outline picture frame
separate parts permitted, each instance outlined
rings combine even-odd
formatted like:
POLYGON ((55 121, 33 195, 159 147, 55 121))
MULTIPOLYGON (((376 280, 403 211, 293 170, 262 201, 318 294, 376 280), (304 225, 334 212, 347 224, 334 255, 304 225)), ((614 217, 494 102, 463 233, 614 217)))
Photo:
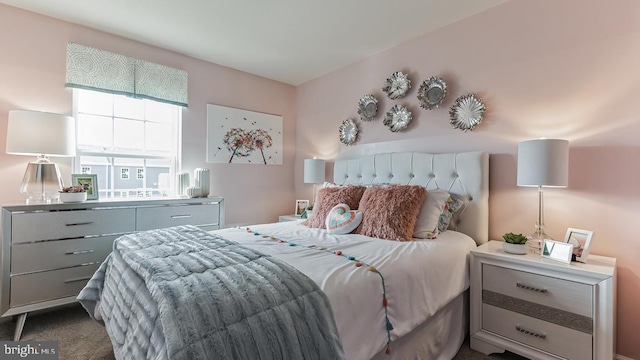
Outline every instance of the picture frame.
POLYGON ((72 185, 76 186, 80 186, 84 187, 87 194, 87 200, 99 200, 99 190, 98 185, 97 174, 72 174, 72 185))
POLYGON ((591 243, 593 236, 593 231, 586 230, 573 228, 568 228, 564 238, 564 242, 573 245, 573 250, 574 260, 579 262, 586 263, 588 256, 591 243))
POLYGON ((309 200, 296 200, 295 212, 295 216, 301 216, 302 214, 306 209, 309 205, 309 200))
POLYGON ((573 245, 563 242, 561 242, 548 239, 544 239, 541 253, 541 257, 569 264, 571 263, 573 249, 573 245))

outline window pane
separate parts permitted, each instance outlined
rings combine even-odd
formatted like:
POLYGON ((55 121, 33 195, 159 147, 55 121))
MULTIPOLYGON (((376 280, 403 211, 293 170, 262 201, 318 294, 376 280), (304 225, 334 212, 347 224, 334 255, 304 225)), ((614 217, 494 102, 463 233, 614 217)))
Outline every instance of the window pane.
POLYGON ((146 120, 156 122, 160 122, 164 123, 171 124, 176 117, 178 111, 181 111, 177 106, 169 104, 156 102, 148 100, 145 100, 146 120))
POLYGON ((114 121, 114 147, 119 148, 135 149, 144 150, 144 124, 142 121, 132 120, 128 120, 116 118, 114 121))
POLYGON ((119 117, 135 119, 145 119, 145 106, 144 101, 141 100, 120 95, 121 96, 114 96, 114 116, 119 117))
POLYGON ((112 121, 110 117, 87 115, 79 114, 77 119, 78 135, 77 142, 79 146, 89 146, 104 147, 111 148, 113 141, 112 121))
POLYGON ((78 112, 83 113, 112 116, 113 110, 113 95, 111 94, 93 91, 83 90, 77 92, 79 97, 78 106, 78 112))
POLYGON ((172 147, 172 129, 171 125, 167 124, 153 123, 146 123, 146 132, 145 136, 146 146, 146 150, 153 151, 159 151, 170 152, 172 147))

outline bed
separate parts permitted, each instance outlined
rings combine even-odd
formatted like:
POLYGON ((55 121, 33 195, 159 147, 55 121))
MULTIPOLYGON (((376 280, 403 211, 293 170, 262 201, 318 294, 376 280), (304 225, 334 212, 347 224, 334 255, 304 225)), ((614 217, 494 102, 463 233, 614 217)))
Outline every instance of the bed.
MULTIPOLYGON (((402 152, 372 155, 357 159, 337 160, 334 165, 334 183, 341 186, 360 185, 418 185, 430 191, 444 190, 464 200, 464 211, 452 220, 448 230, 438 233, 436 238, 405 242, 391 241, 361 234, 335 235, 324 229, 306 227, 301 221, 258 225, 220 230, 205 234, 189 227, 138 233, 116 242, 112 253, 80 294, 79 300, 94 319, 104 322, 114 347, 116 358, 176 359, 181 358, 345 358, 350 360, 381 359, 450 359, 456 354, 467 332, 467 291, 469 284, 468 254, 470 250, 488 240, 488 154, 481 152, 439 154, 402 152), (199 270, 204 262, 198 252, 184 261, 167 254, 167 244, 192 249, 201 245, 226 257, 228 247, 240 246, 244 258, 259 257, 271 267, 283 263, 310 281, 303 284, 300 279, 289 293, 305 288, 300 297, 279 302, 273 308, 252 312, 251 320, 266 314, 286 312, 284 319, 298 318, 297 311, 309 316, 297 324, 271 326, 285 332, 291 327, 291 339, 273 333, 270 324, 280 324, 280 320, 243 321, 244 328, 223 329, 202 314, 211 313, 213 318, 226 319, 228 312, 236 316, 236 308, 210 309, 222 294, 211 295, 217 286, 200 286, 201 278, 177 288, 183 299, 169 310, 152 296, 175 284, 176 279, 193 278, 192 273, 162 276, 164 283, 157 285, 152 277, 170 267, 179 268, 178 273, 190 266, 199 270), (147 248, 162 248, 157 264, 141 265, 149 256, 147 248), (283 348, 299 347, 291 355, 264 348, 273 343, 283 348), (192 235, 205 236, 205 244, 190 245, 192 235), (282 310, 283 304, 300 304, 293 313, 282 310), (173 325, 174 318, 181 311, 188 320, 173 325), (232 351, 225 350, 226 344, 236 341, 232 351), (228 340, 235 331, 241 340, 228 340), (174 240, 174 233, 186 241, 174 240), (215 355, 208 351, 217 348, 215 355)), ((242 275, 233 278, 226 275, 216 278, 244 290, 260 282, 242 275)), ((269 287, 293 275, 287 273, 259 279, 269 287)), ((231 296, 237 302, 252 302, 262 290, 250 291, 242 296, 231 296)), ((254 269, 263 269, 266 263, 261 263, 254 269)), ((209 268, 195 272, 211 272, 209 268)), ((241 323, 233 319, 233 326, 241 323)))

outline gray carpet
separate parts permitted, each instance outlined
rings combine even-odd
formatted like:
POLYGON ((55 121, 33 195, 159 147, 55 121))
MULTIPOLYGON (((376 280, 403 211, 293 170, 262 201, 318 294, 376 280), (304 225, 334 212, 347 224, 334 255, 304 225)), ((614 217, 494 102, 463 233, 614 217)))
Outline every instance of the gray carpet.
MULTIPOLYGON (((23 332, 22 340, 55 340, 59 341, 60 360, 70 359, 75 360, 113 360, 114 356, 112 351, 111 344, 104 327, 90 319, 88 315, 80 305, 76 304, 59 308, 52 311, 30 314, 27 318, 23 332)), ((496 359, 521 360, 525 358, 509 353, 487 356, 470 349, 467 338, 454 360, 491 360, 496 359)), ((15 327, 15 323, 10 321, 0 323, 0 339, 5 341, 12 340, 15 327)))

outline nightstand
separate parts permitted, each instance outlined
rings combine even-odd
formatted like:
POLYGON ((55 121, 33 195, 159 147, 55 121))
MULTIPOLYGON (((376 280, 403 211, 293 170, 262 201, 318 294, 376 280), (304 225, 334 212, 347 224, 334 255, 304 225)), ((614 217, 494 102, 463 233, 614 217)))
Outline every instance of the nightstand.
POLYGON ((279 218, 279 222, 294 221, 301 220, 305 220, 298 216, 292 214, 290 215, 280 215, 279 218))
POLYGON ((613 359, 615 355, 616 283, 616 259, 590 254, 586 264, 574 262, 567 264, 543 258, 539 254, 511 255, 502 251, 502 241, 491 241, 471 251, 470 329, 471 339, 471 348, 486 354, 508 350, 531 359, 613 359))

